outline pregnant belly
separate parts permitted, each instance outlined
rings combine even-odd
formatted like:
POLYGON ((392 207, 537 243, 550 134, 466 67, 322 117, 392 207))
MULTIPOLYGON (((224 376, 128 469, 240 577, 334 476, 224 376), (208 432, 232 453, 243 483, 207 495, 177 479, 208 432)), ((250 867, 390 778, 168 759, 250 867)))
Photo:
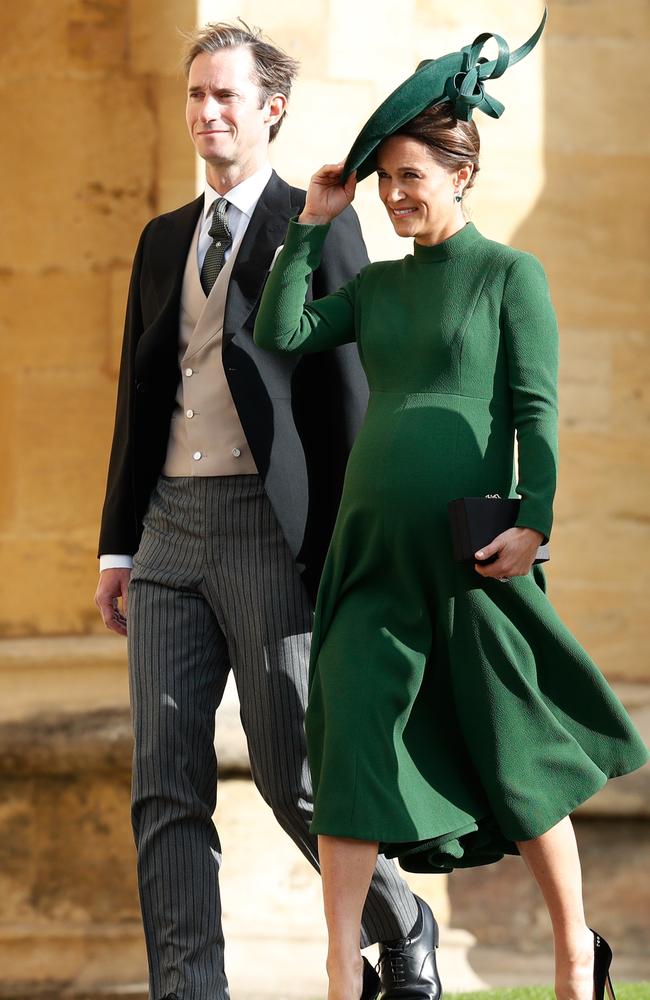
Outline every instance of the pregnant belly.
POLYGON ((390 505, 398 517, 400 511, 414 517, 421 509, 431 513, 432 506, 445 513, 447 501, 463 495, 510 494, 513 484, 513 451, 514 435, 509 412, 498 409, 488 400, 448 394, 428 393, 399 394, 374 392, 371 396, 366 417, 351 454, 346 475, 345 499, 362 503, 390 505))

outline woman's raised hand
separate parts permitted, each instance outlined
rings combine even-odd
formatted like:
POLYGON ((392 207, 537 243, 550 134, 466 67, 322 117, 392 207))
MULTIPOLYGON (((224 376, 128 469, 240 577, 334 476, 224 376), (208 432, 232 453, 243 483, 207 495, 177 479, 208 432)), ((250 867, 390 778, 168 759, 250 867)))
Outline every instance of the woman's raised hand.
POLYGON ((334 165, 325 165, 312 176, 306 198, 305 206, 298 220, 301 224, 325 224, 330 222, 344 210, 353 200, 356 188, 356 172, 350 174, 344 184, 341 184, 341 176, 343 169, 344 161, 334 165))
POLYGON ((522 527, 513 527, 500 534, 488 545, 481 550, 475 553, 476 558, 475 569, 479 575, 502 580, 521 575, 526 575, 532 567, 538 547, 543 541, 543 534, 533 529, 522 527), (481 564, 480 560, 488 559, 496 554, 498 559, 486 565, 481 564))

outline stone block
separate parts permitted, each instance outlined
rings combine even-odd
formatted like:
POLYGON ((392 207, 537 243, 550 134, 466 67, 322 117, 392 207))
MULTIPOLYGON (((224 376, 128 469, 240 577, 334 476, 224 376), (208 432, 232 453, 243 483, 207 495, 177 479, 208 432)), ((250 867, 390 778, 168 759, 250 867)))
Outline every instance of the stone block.
MULTIPOLYGON (((642 682, 648 678, 647 657, 644 652, 648 647, 647 600, 641 591, 627 581, 625 586, 612 587, 602 570, 590 568, 592 575, 565 583, 552 576, 550 596, 560 615, 609 680, 619 679, 642 682)), ((583 541, 582 551, 588 549, 593 541, 587 536, 583 541)), ((581 558, 577 547, 574 562, 581 558)))
MULTIPOLYGON (((578 565, 572 566, 571 577, 577 572, 587 581, 591 579, 606 583, 608 588, 625 587, 630 585, 630 567, 635 566, 634 587, 643 587, 650 584, 647 570, 638 566, 638 552, 644 548, 647 536, 647 525, 643 519, 638 524, 616 521, 614 517, 598 519, 594 517, 589 524, 587 532, 582 535, 587 544, 578 565)), ((616 614, 617 608, 611 609, 616 614)))
POLYGON ((472 41, 477 34, 484 31, 498 32, 505 37, 511 48, 515 48, 529 36, 541 15, 542 7, 538 0, 524 0, 515 6, 506 0, 492 0, 487 15, 484 0, 467 0, 463 5, 437 4, 433 5, 425 0, 416 0, 414 8, 418 31, 433 31, 462 33, 451 41, 451 45, 442 45, 429 56, 436 55, 455 50, 472 41))
POLYGON ((12 10, 5 4, 0 10, 0 49, 2 68, 0 79, 6 80, 21 77, 27 64, 38 65, 40 79, 69 75, 100 76, 122 67, 125 62, 127 43, 126 29, 130 4, 127 0, 96 0, 92 4, 79 0, 70 0, 66 3, 42 3, 37 0, 28 0, 12 10))
MULTIPOLYGON (((481 129, 482 138, 481 159, 481 169, 475 185, 464 202, 466 214, 484 236, 526 250, 531 250, 521 239, 520 228, 536 207, 539 199, 544 194, 545 172, 542 148, 531 143, 524 148, 510 145, 499 148, 492 144, 493 132, 489 134, 487 143, 483 141, 483 129, 481 129)), ((517 135, 517 129, 512 128, 513 135, 517 135)))
POLYGON ((594 440, 589 431, 568 429, 562 433, 560 443, 560 469, 559 473, 561 512, 566 519, 574 518, 578 520, 597 519, 610 520, 609 528, 613 530, 636 525, 642 531, 649 490, 647 477, 639 474, 646 466, 643 454, 644 437, 633 434, 617 433, 601 434, 594 440))
MULTIPOLYGON (((494 996, 500 997, 503 990, 503 996, 548 996, 549 984, 554 980, 554 961, 553 948, 546 946, 543 951, 529 952, 518 952, 509 947, 497 947, 493 945, 484 945, 473 938, 475 945, 468 951, 467 959, 471 968, 490 989, 495 991, 494 996), (531 990, 533 986, 544 987, 539 992, 531 990)), ((617 943, 613 941, 616 954, 613 970, 613 975, 618 991, 626 984, 638 984, 631 987, 632 996, 650 980, 650 957, 646 951, 621 955, 617 943)), ((522 927, 521 934, 525 936, 526 928, 522 927)), ((608 938, 613 936, 608 931, 608 938)))
POLYGON ((10 352, 12 365, 33 370, 100 366, 103 362, 105 331, 108 319, 109 275, 103 272, 71 271, 53 269, 37 275, 23 272, 0 276, 0 321, 10 352))
POLYGON ((51 635, 67 635, 90 632, 103 633, 105 629, 93 601, 97 580, 96 539, 98 530, 91 530, 85 536, 73 531, 67 536, 60 533, 44 532, 19 535, 5 535, 2 539, 2 573, 12 584, 5 588, 0 616, 0 637, 13 637, 51 635))
POLYGON ((7 4, 0 6, 0 82, 4 83, 23 73, 26 65, 36 61, 43 76, 48 76, 55 70, 64 65, 66 55, 65 18, 55 4, 42 5, 36 0, 27 0, 17 8, 12 9, 7 4))
POLYGON ((129 39, 130 69, 135 74, 147 74, 154 77, 178 73, 182 80, 181 72, 183 39, 183 32, 190 30, 194 26, 196 18, 196 3, 189 0, 168 0, 162 5, 154 0, 134 0, 130 5, 129 39))
POLYGON ((129 263, 137 235, 153 211, 155 122, 147 86, 141 81, 114 79, 79 82, 57 78, 48 82, 48 111, 36 128, 25 118, 23 87, 0 87, 0 105, 3 109, 4 175, 12 178, 12 195, 4 214, 4 237, 0 267, 32 273, 64 265, 71 270, 103 266, 110 262, 129 263), (43 150, 47 150, 48 171, 47 184, 43 184, 42 169, 43 150))
POLYGON ((570 431, 599 434, 607 433, 611 425, 612 413, 612 355, 616 338, 611 331, 593 330, 577 330, 564 325, 561 331, 560 354, 559 414, 562 427, 570 431))
POLYGON ((312 174, 326 162, 336 162, 344 157, 367 113, 367 109, 372 106, 371 87, 365 83, 353 83, 306 78, 299 81, 291 101, 290 112, 275 143, 271 147, 274 165, 280 174, 291 183, 306 188, 312 174))
POLYGON ((129 16, 132 5, 122 0, 96 0, 92 4, 79 0, 74 0, 68 7, 65 29, 67 65, 70 69, 95 74, 124 70, 129 52, 128 39, 129 16))
POLYGON ((112 633, 105 633, 102 637, 26 639, 0 639, 0 725, 36 717, 41 713, 49 714, 64 705, 67 713, 77 713, 80 719, 85 713, 101 710, 119 710, 126 714, 128 702, 128 686, 126 656, 126 640, 112 633))
POLYGON ((565 36, 583 39, 619 39, 622 41, 637 40, 650 35, 650 20, 648 6, 645 0, 626 0, 623 4, 613 5, 607 0, 554 0, 549 21, 549 32, 554 36, 565 36))
POLYGON ((596 144, 592 150, 577 154, 559 152, 552 146, 546 150, 546 184, 534 211, 513 236, 513 244, 537 253, 546 268, 561 327, 568 326, 615 331, 628 326, 638 330, 645 327, 643 292, 648 283, 649 270, 647 262, 648 236, 643 221, 647 197, 645 181, 648 159, 639 155, 605 156, 596 144), (623 175, 636 203, 635 213, 621 213, 620 185, 623 175))
POLYGON ((262 0, 225 0, 199 0, 197 5, 195 21, 196 25, 202 25, 208 22, 235 22, 240 16, 250 24, 263 24, 266 7, 262 0))
POLYGON ((104 977, 116 937, 124 942, 126 961, 114 975, 133 974, 128 938, 137 940, 139 947, 138 979, 144 971, 134 866, 134 852, 129 818, 130 756, 131 739, 128 712, 108 710, 79 715, 43 714, 0 725, 2 760, 0 779, 0 893, 0 955, 4 981, 67 981, 95 973, 100 960, 104 977), (57 957, 53 943, 67 941, 57 957))
MULTIPOLYGON (((622 955, 647 956, 647 914, 650 904, 647 871, 650 861, 650 843, 647 820, 588 820, 575 817, 575 828, 581 855, 586 910, 590 924, 603 931, 622 955)), ((455 872, 448 881, 453 922, 473 933, 482 946, 497 946, 532 953, 552 948, 550 923, 539 890, 519 857, 505 857, 499 864, 455 872)))
POLYGON ((549 148, 555 152, 628 156, 632 153, 636 157, 650 154, 650 136, 638 127, 645 111, 645 96, 641 89, 630 85, 630 67, 643 65, 648 41, 643 37, 629 38, 624 41, 606 36, 592 37, 581 35, 572 37, 551 35, 546 42, 547 140, 549 148))
POLYGON ((200 3, 199 23, 211 20, 233 21, 240 15, 250 26, 259 26, 275 44, 301 63, 301 70, 293 91, 299 89, 302 77, 326 76, 327 50, 322 40, 327 36, 330 13, 327 0, 313 0, 309 5, 299 0, 283 0, 282 4, 270 5, 262 0, 247 0, 241 3, 222 3, 215 0, 204 0, 200 3))
MULTIPOLYGON (((5 431, 0 437, 0 466, 2 473, 0 480, 0 524, 6 529, 16 514, 16 498, 15 479, 17 459, 13 435, 5 431)), ((2 380, 3 388, 0 394, 0 426, 6 429, 11 428, 15 411, 16 399, 16 377, 2 368, 2 380)))
MULTIPOLYGON (((400 5, 399 16, 395 17, 395 8, 391 0, 375 0, 371 11, 363 4, 351 4, 345 0, 330 0, 329 7, 330 12, 327 38, 328 60, 327 73, 330 78, 345 80, 380 80, 388 93, 415 68, 413 51, 414 29, 413 21, 414 0, 404 0, 400 5)), ((371 105, 366 116, 375 108, 371 105)))
POLYGON ((613 361, 612 390, 613 402, 612 425, 616 432, 622 436, 629 432, 629 428, 635 428, 635 437, 645 437, 646 448, 639 451, 638 457, 640 478, 648 483, 648 457, 647 446, 650 429, 650 333, 646 330, 622 330, 613 340, 613 361))
POLYGON ((159 78, 156 83, 155 96, 158 130, 157 175, 156 179, 157 195, 155 214, 170 211, 195 198, 194 170, 196 158, 193 145, 185 122, 186 82, 181 73, 159 78))
POLYGON ((92 369, 72 368, 26 373, 17 391, 14 430, 20 463, 16 471, 16 488, 19 503, 13 529, 27 536, 43 532, 54 532, 64 537, 96 525, 103 496, 106 472, 105 456, 110 439, 114 386, 109 379, 92 369))

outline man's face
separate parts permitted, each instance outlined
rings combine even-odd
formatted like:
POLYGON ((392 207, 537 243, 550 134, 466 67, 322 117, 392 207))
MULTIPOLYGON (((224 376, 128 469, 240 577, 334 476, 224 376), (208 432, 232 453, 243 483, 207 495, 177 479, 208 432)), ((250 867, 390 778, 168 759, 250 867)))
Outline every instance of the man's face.
POLYGON ((250 49, 241 47, 221 50, 215 53, 201 53, 192 62, 189 73, 186 119, 190 134, 199 155, 214 166, 245 165, 256 153, 265 155, 268 144, 269 118, 272 123, 276 118, 271 114, 268 101, 260 108, 260 90, 254 79, 254 62, 250 49))

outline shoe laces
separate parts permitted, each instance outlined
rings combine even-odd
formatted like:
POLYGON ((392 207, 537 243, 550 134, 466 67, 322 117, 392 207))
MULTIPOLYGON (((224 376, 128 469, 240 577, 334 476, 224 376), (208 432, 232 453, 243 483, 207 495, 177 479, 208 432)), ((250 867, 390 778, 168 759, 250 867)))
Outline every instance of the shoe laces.
POLYGON ((386 962, 388 964, 392 981, 395 986, 404 985, 406 981, 404 968, 405 958, 404 952, 406 947, 411 943, 408 938, 393 944, 385 944, 380 955, 376 967, 377 972, 381 974, 385 969, 386 962))

